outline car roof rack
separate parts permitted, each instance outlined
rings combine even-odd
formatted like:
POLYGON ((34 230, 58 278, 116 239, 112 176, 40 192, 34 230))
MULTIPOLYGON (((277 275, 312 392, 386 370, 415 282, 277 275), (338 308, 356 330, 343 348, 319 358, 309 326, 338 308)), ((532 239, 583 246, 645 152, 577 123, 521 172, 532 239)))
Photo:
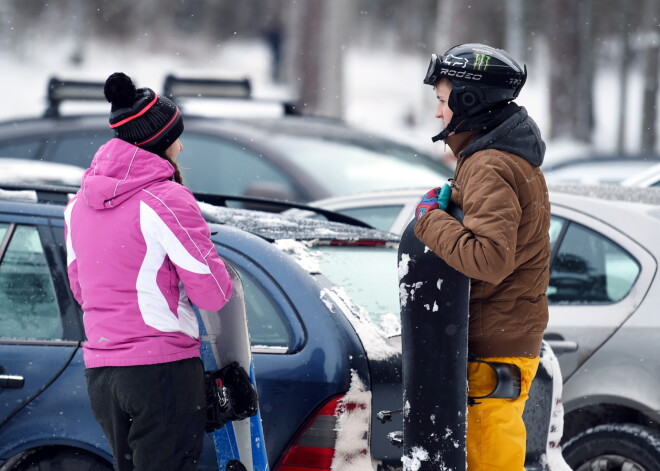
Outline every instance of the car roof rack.
MULTIPOLYGON (((197 78, 179 77, 169 73, 165 79, 163 87, 163 95, 176 102, 183 98, 223 99, 248 100, 254 102, 279 104, 283 107, 284 115, 301 115, 299 108, 295 102, 272 99, 255 99, 252 95, 252 86, 249 78, 234 79, 216 78, 197 78)), ((104 82, 77 80, 66 80, 51 76, 48 83, 48 91, 47 95, 48 105, 43 117, 52 118, 61 116, 60 111, 61 104, 66 101, 106 101, 104 93, 104 82)))
POLYGON ((299 115, 297 103, 272 99, 255 99, 252 94, 252 85, 250 79, 246 77, 233 79, 229 78, 204 78, 182 77, 172 74, 168 74, 165 79, 163 87, 163 94, 167 97, 176 102, 181 106, 179 102, 181 98, 202 98, 248 100, 253 102, 266 103, 273 103, 280 104, 283 108, 285 114, 290 115, 299 115))
MULTIPOLYGON (((194 192, 195 200, 216 206, 228 207, 230 201, 245 203, 249 206, 260 209, 265 208, 297 209, 306 210, 324 216, 329 222, 337 222, 364 228, 373 229, 371 225, 359 220, 343 214, 332 211, 306 205, 262 198, 211 194, 194 192)), ((69 200, 68 194, 75 194, 80 188, 76 186, 58 185, 43 185, 0 183, 0 189, 15 191, 35 191, 37 202, 59 204, 67 204, 69 200)))
POLYGON ((79 190, 78 186, 38 184, 30 184, 24 183, 20 184, 6 183, 0 183, 0 189, 12 191, 33 191, 36 195, 36 202, 44 203, 67 204, 69 200, 68 194, 74 194, 79 190))
POLYGON ((44 113, 44 117, 51 118, 60 116, 60 106, 63 101, 79 100, 80 101, 105 101, 104 86, 104 82, 81 81, 63 80, 56 77, 51 77, 48 84, 48 107, 44 113))

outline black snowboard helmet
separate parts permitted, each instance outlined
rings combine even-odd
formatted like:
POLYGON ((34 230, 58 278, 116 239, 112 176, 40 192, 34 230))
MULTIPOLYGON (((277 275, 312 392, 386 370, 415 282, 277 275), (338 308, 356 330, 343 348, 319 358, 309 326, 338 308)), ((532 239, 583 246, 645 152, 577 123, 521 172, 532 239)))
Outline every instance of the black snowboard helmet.
POLYGON ((448 79, 453 84, 448 104, 453 113, 453 119, 440 134, 432 138, 434 142, 445 139, 461 123, 484 112, 495 108, 516 98, 525 83, 527 76, 526 67, 521 68, 506 51, 481 44, 471 43, 452 47, 441 56, 433 55, 423 83, 434 86, 443 77, 448 79))

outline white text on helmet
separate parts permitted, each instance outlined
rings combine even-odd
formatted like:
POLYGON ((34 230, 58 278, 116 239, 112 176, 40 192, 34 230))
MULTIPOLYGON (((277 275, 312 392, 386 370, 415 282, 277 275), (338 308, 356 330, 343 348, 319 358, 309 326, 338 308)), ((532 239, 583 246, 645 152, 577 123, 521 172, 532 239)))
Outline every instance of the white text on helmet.
POLYGON ((473 74, 472 72, 460 71, 456 71, 452 69, 441 68, 440 75, 445 75, 458 78, 462 78, 467 80, 471 80, 478 81, 482 79, 482 74, 473 74))

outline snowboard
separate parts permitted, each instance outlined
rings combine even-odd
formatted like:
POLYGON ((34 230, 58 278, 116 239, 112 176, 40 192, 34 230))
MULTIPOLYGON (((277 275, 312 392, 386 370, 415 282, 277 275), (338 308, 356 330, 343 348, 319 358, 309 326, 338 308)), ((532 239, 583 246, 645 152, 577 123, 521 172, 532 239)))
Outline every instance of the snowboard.
MULTIPOLYGON (((240 277, 233 267, 226 263, 226 267, 233 284, 233 293, 228 303, 219 311, 198 310, 201 321, 200 329, 202 336, 201 356, 207 371, 215 371, 235 361, 248 373, 252 383, 256 386, 244 300, 243 286, 240 277)), ((213 435, 219 471, 269 471, 260 412, 247 419, 229 422, 219 429, 214 431, 213 435)))
MULTIPOLYGON (((402 358, 403 415, 403 471, 427 471, 443 469, 462 471, 466 469, 466 441, 469 278, 449 266, 421 242, 414 234, 415 222, 414 218, 404 231, 399 246, 398 263, 400 291, 402 358)), ((462 211, 450 203, 448 214, 462 221, 462 211)))

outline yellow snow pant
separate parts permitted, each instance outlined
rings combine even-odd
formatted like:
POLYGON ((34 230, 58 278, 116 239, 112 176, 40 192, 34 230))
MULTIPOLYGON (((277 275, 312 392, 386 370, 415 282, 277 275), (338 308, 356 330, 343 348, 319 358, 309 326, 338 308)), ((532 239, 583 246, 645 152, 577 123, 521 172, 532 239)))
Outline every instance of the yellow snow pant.
MULTIPOLYGON (((536 373, 539 363, 539 357, 487 357, 480 360, 516 364, 521 370, 521 393, 518 399, 508 399, 488 398, 477 400, 479 404, 468 406, 467 425, 467 471, 525 471, 524 465, 526 449, 526 431, 522 416, 531 383, 536 373)), ((470 396, 483 396, 489 394, 496 385, 496 377, 491 367, 483 363, 468 362, 468 383, 470 396)))

